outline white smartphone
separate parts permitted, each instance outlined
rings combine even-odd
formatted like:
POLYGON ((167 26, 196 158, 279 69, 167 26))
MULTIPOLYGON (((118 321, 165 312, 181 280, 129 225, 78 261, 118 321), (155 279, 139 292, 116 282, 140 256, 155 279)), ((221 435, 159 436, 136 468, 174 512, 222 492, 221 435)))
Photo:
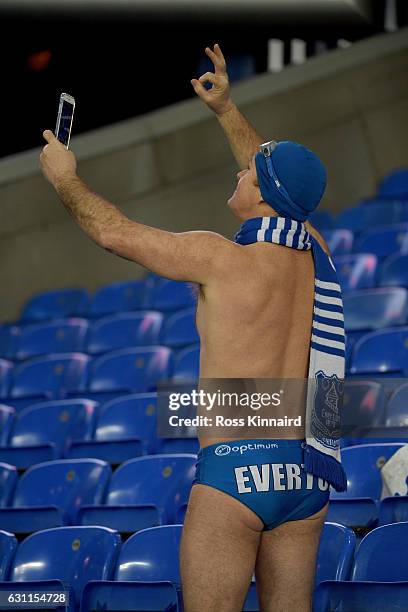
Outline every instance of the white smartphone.
POLYGON ((55 134, 57 139, 68 148, 70 140, 75 104, 75 99, 70 95, 66 93, 62 93, 60 97, 58 113, 55 134))

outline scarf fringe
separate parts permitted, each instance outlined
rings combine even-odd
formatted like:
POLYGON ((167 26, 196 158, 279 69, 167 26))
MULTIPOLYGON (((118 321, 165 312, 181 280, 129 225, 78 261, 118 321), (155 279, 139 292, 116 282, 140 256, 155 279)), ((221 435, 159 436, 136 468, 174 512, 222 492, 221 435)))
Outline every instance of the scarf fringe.
POLYGON ((335 459, 335 458, 323 453, 307 443, 304 448, 304 461, 305 471, 319 478, 321 478, 329 482, 337 492, 343 492, 347 490, 347 478, 344 470, 340 462, 335 459))

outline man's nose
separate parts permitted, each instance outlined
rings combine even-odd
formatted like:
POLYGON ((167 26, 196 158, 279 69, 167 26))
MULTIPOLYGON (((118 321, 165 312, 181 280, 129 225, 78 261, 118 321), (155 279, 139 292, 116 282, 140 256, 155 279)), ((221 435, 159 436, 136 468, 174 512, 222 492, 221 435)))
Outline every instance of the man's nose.
POLYGON ((237 176, 238 180, 243 176, 244 176, 247 171, 248 170, 240 170, 242 171, 238 172, 236 176, 237 176))

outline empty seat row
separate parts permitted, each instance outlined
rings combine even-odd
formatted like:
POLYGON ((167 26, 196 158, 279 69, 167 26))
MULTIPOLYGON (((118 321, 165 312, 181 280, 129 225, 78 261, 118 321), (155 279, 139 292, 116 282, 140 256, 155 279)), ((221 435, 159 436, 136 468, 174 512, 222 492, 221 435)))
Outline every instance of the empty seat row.
POLYGON ((338 255, 333 257, 342 290, 345 293, 356 290, 377 287, 408 287, 408 275, 406 266, 408 259, 408 254, 397 253, 389 256, 381 263, 376 255, 370 252, 363 253, 338 255))
POLYGON ((37 463, 65 457, 78 458, 91 457, 101 459, 115 465, 144 454, 179 452, 198 453, 198 443, 196 438, 158 438, 157 396, 154 392, 143 394, 129 394, 110 401, 99 407, 97 402, 86 399, 59 400, 40 403, 24 408, 18 415, 13 408, 0 405, 0 462, 10 463, 21 470, 37 463))
POLYGON ((376 443, 343 448, 342 453, 342 462, 347 475, 347 491, 341 493, 331 490, 329 509, 327 520, 340 523, 355 528, 370 528, 379 525, 403 521, 408 521, 408 489, 407 484, 398 496, 386 497, 380 502, 382 491, 381 469, 386 463, 404 444, 392 443, 376 443))
POLYGON ((176 310, 194 305, 196 300, 195 292, 191 283, 179 282, 161 278, 151 274, 147 279, 125 282, 116 282, 103 287, 90 298, 85 289, 64 289, 47 291, 34 296, 26 303, 22 311, 20 319, 22 323, 58 318, 85 316, 91 318, 104 316, 122 311, 144 310, 148 309, 167 312, 176 310))
MULTIPOLYGON (((121 611, 172 610, 176 612, 182 610, 181 582, 179 568, 179 553, 182 529, 181 525, 151 527, 140 531, 122 543, 120 536, 116 531, 99 526, 81 527, 62 527, 39 531, 18 544, 16 538, 10 533, 0 531, 0 571, 0 591, 20 591, 25 588, 41 593, 56 589, 71 593, 69 611, 90 612, 94 610, 121 611)), ((323 529, 316 565, 316 585, 325 580, 347 580, 353 562, 355 542, 354 534, 345 527, 327 522, 323 529)), ((248 611, 259 609, 255 592, 255 585, 253 581, 243 610, 248 611)))
MULTIPOLYGON (((35 463, 64 457, 79 458, 93 457, 116 464, 143 454, 178 452, 198 452, 197 438, 158 437, 158 410, 156 393, 129 393, 101 404, 91 399, 79 399, 52 400, 27 406, 17 413, 15 409, 5 405, 0 405, 0 460, 24 469, 35 463)), ((342 412, 342 441, 344 445, 381 440, 408 441, 408 383, 401 384, 400 379, 392 379, 396 386, 391 395, 389 388, 377 381, 353 380, 345 382, 342 412)), ((164 391, 161 395, 161 409, 163 413, 168 404, 168 398, 164 391)), ((178 431, 179 435, 190 436, 193 432, 178 431)), ((161 436, 166 434, 163 426, 161 436)))
POLYGON ((328 580, 319 584, 314 595, 313 612, 329 612, 333 610, 341 610, 353 612, 385 612, 393 609, 398 610, 408 610, 408 558, 406 548, 404 544, 408 535, 408 522, 378 527, 370 532, 362 541, 356 552, 351 572, 351 581, 338 581, 328 580))
POLYGON ((195 308, 189 308, 175 313, 165 318, 162 313, 154 311, 143 311, 136 313, 123 313, 102 318, 92 323, 87 320, 77 318, 61 319, 28 325, 21 327, 11 326, 3 330, 3 337, 9 336, 7 349, 4 342, 4 355, 10 360, 22 360, 50 353, 84 352, 94 355, 108 352, 117 349, 141 346, 162 345, 174 348, 179 348, 199 341, 195 323, 195 308))
POLYGON ((353 253, 370 253, 376 256, 379 260, 383 260, 393 254, 403 254, 407 253, 408 241, 408 224, 403 224, 389 225, 385 227, 369 229, 360 233, 355 240, 352 230, 341 228, 329 230, 323 230, 322 234, 328 244, 331 254, 335 256, 353 253))
POLYGON ((31 359, 13 368, 11 363, 0 359, 0 387, 3 403, 22 408, 37 399, 62 399, 66 397, 84 395, 92 399, 109 398, 128 392, 145 392, 155 390, 159 381, 165 381, 187 379, 193 380, 198 377, 199 355, 199 345, 193 345, 182 350, 175 355, 169 347, 158 346, 116 350, 93 359, 82 353, 55 354, 31 359))
POLYGON ((184 454, 164 454, 134 458, 124 463, 113 473, 108 463, 95 459, 59 460, 41 463, 30 468, 16 481, 15 467, 1 464, 1 480, 4 484, 4 500, 0 508, 0 529, 20 534, 30 533, 42 529, 65 525, 103 525, 125 533, 133 532, 148 526, 174 523, 183 520, 187 502, 195 471, 196 455, 184 454))

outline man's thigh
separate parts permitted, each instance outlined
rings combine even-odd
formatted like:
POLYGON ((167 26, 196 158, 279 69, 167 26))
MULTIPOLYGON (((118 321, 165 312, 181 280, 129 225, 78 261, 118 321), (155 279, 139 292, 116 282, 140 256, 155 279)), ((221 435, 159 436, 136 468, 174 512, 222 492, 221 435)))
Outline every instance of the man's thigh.
POLYGON ((241 612, 255 566, 256 558, 263 525, 260 519, 250 510, 240 502, 227 494, 206 485, 195 485, 191 493, 183 531, 180 561, 185 612, 241 612))
POLYGON ((292 609, 298 612, 310 612, 312 596, 314 587, 316 560, 321 533, 327 511, 327 505, 322 509, 312 516, 305 519, 287 522, 269 531, 262 532, 256 565, 256 583, 262 612, 287 612, 292 609))

